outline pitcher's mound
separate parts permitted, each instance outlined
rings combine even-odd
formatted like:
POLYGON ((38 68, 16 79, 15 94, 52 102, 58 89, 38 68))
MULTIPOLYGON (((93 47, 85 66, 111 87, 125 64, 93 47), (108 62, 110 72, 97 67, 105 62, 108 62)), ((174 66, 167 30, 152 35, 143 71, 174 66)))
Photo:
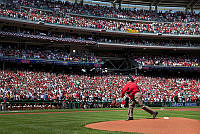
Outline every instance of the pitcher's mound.
POLYGON ((138 119, 127 121, 123 120, 113 121, 102 122, 90 124, 86 125, 86 127, 94 129, 104 130, 113 131, 132 132, 144 133, 153 134, 200 134, 200 120, 196 120, 184 118, 173 117, 169 117, 169 119, 160 118, 156 119, 138 119))

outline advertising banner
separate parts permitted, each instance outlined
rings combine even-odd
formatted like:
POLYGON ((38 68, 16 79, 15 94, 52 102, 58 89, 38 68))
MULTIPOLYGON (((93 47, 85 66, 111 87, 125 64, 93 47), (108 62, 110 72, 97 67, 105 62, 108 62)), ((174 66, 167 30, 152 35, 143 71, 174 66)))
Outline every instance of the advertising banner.
POLYGON ((138 33, 138 30, 129 29, 128 28, 126 32, 131 33, 138 33))
POLYGON ((171 106, 174 107, 179 107, 192 106, 197 106, 197 103, 171 103, 171 106))

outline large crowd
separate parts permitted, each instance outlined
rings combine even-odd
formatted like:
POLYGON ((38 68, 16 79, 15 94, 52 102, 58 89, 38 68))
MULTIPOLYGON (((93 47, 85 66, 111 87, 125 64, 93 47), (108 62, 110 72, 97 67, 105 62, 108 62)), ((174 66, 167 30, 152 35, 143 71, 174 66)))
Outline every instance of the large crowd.
POLYGON ((15 5, 18 6, 22 6, 49 10, 63 14, 69 14, 69 13, 94 16, 101 17, 112 18, 129 19, 134 20, 155 21, 163 21, 172 22, 176 21, 183 22, 199 22, 200 20, 200 15, 199 13, 183 12, 179 11, 175 12, 169 11, 159 11, 157 14, 155 11, 151 10, 124 8, 118 8, 106 6, 77 3, 73 3, 69 1, 62 2, 60 1, 50 2, 52 1, 38 0, 8 0, 10 5, 11 6, 15 5))
MULTIPOLYGON (((57 60, 65 62, 65 61, 72 62, 96 63, 103 63, 104 61, 93 53, 89 52, 86 50, 81 50, 73 52, 69 52, 69 50, 58 49, 52 48, 47 49, 47 48, 38 47, 20 48, 16 46, 12 45, 0 45, 0 57, 12 57, 26 59, 36 59, 53 60, 57 60)), ((176 67, 198 67, 200 66, 200 62, 198 57, 196 56, 182 55, 184 56, 160 56, 162 55, 154 56, 148 56, 130 55, 131 58, 139 64, 137 65, 146 66, 155 66, 176 67)))
POLYGON ((15 31, 10 32, 0 31, 0 34, 1 36, 5 36, 13 38, 13 37, 16 38, 22 38, 34 40, 35 39, 40 41, 44 41, 45 40, 51 42, 60 42, 61 44, 66 43, 71 43, 85 45, 95 45, 96 43, 97 42, 93 41, 80 37, 75 36, 71 37, 62 37, 62 35, 59 37, 58 37, 55 35, 47 35, 43 33, 36 34, 38 33, 32 34, 24 32, 13 32, 15 31))
MULTIPOLYGON (((125 98, 120 98, 121 92, 122 87, 128 82, 126 81, 127 75, 120 75, 114 74, 98 76, 77 75, 67 74, 59 74, 47 72, 21 71, 16 71, 0 70, 0 99, 9 100, 61 100, 72 99, 80 102, 85 101, 92 101, 96 99, 103 101, 111 101, 114 99, 118 102, 123 102, 125 98)), ((174 78, 152 77, 139 76, 135 76, 136 82, 140 87, 143 94, 143 98, 145 102, 175 102, 174 97, 178 96, 180 102, 195 102, 199 99, 200 95, 200 79, 174 78)))
POLYGON ((138 57, 134 57, 135 61, 140 65, 145 66, 145 65, 156 66, 164 66, 168 67, 171 66, 175 67, 177 66, 181 67, 179 66, 190 67, 198 67, 200 66, 200 62, 198 58, 197 57, 185 56, 136 56, 138 57))
MULTIPOLYGON (((93 63, 97 63, 99 64, 105 62, 98 56, 97 56, 93 53, 89 52, 86 50, 81 50, 73 52, 69 52, 69 50, 58 49, 52 48, 47 49, 47 48, 38 47, 20 48, 16 46, 12 45, 0 45, 0 57, 12 57, 26 59, 36 59, 53 60, 57 60, 65 62, 74 62, 93 63)), ((198 67, 200 66, 200 62, 198 57, 196 56, 182 55, 184 56, 163 56, 159 55, 155 56, 148 56, 130 55, 130 56, 133 60, 137 62, 138 65, 143 66, 155 66, 176 67, 198 67)))
POLYGON ((14 46, 4 46, 0 45, 0 57, 5 57, 3 56, 11 57, 27 59, 36 59, 53 60, 57 60, 65 62, 66 61, 71 62, 75 62, 92 63, 102 63, 102 59, 98 58, 98 57, 91 53, 85 52, 86 53, 82 52, 78 53, 79 52, 73 52, 71 53, 67 51, 69 50, 57 49, 45 49, 37 47, 27 48, 29 49, 23 48, 18 48, 14 46))
POLYGON ((51 42, 53 41, 63 43, 67 42, 68 43, 73 43, 85 45, 91 44, 89 45, 95 45, 96 43, 96 41, 91 38, 91 34, 90 36, 84 35, 73 34, 69 32, 64 32, 58 31, 54 32, 50 31, 37 29, 32 29, 34 28, 29 27, 29 29, 21 27, 9 26, 3 26, 0 31, 0 35, 5 36, 21 38, 32 39, 43 40, 47 40, 51 42))
POLYGON ((20 6, 12 7, 16 5, 14 4, 10 6, 13 8, 6 8, 2 5, 0 11, 0 16, 13 18, 18 19, 22 19, 37 22, 47 23, 61 25, 77 27, 84 28, 88 28, 106 30, 115 31, 128 32, 132 31, 135 33, 143 33, 160 34, 164 34, 185 35, 200 35, 200 24, 198 21, 196 22, 187 23, 179 21, 175 21, 170 23, 168 22, 152 22, 128 21, 113 19, 111 20, 107 19, 103 19, 91 17, 91 18, 80 16, 81 15, 77 16, 62 14, 62 13, 57 14, 53 12, 46 11, 42 11, 37 9, 31 8, 25 9, 27 8, 21 9, 20 6))
MULTIPOLYGON (((7 0, 7 5, 0 5, 0 16, 26 20, 38 22, 63 25, 76 27, 98 29, 126 32, 130 29, 137 33, 167 34, 184 35, 200 35, 200 14, 177 12, 162 12, 156 13, 153 11, 147 10, 125 9, 127 8, 118 9, 111 7, 97 5, 93 5, 64 2, 54 2, 34 0, 7 0), (104 19, 97 17, 105 17, 104 19)), ((24 71, 20 70, 16 71, 4 70, 0 70, 0 99, 5 101, 12 100, 72 100, 80 102, 99 100, 106 102, 111 102, 115 100, 120 103, 124 103, 125 98, 121 98, 121 90, 126 83, 128 75, 118 74, 87 75, 69 74, 35 71, 24 71)), ((178 96, 178 102, 197 102, 200 98, 200 79, 175 77, 169 78, 164 77, 144 76, 140 75, 135 77, 136 82, 140 87, 143 94, 143 100, 146 102, 175 102, 175 96, 178 96)), ((133 45, 164 46, 186 46, 188 47, 195 46, 199 47, 199 43, 189 42, 163 41, 143 40, 128 38, 121 38, 97 37, 85 35, 66 35, 62 33, 41 32, 36 30, 32 31, 25 29, 18 29, 18 31, 1 28, 0 35, 4 36, 29 38, 41 40, 58 41, 71 43, 92 44, 96 44, 101 42, 118 43, 133 45)), ((29 48, 20 48, 8 45, 0 45, 0 57, 11 57, 27 59, 33 59, 56 60, 67 62, 103 63, 102 59, 92 53, 82 52, 84 53, 73 53, 59 49, 29 48)), ((174 66, 199 67, 200 63, 199 58, 186 56, 135 56, 131 57, 140 65, 163 66, 174 66)))
POLYGON ((150 39, 145 39, 135 38, 131 38, 125 37, 127 38, 120 37, 122 38, 109 37, 111 38, 105 37, 96 37, 94 38, 95 37, 91 38, 93 40, 98 42, 99 43, 104 43, 119 44, 126 45, 143 46, 156 46, 173 47, 200 47, 199 43, 197 42, 193 42, 186 40, 182 41, 178 40, 164 40, 158 39, 160 40, 150 39))
POLYGON ((126 45, 145 46, 156 46, 175 47, 173 46, 180 47, 200 47, 200 46, 197 40, 197 42, 193 42, 186 40, 182 41, 172 40, 154 40, 135 38, 128 38, 120 37, 122 38, 114 37, 95 36, 89 35, 83 35, 85 34, 80 35, 71 33, 63 33, 61 32, 57 33, 48 31, 44 31, 29 29, 29 30, 21 28, 18 28, 18 30, 8 27, 3 27, 0 32, 1 37, 2 36, 5 36, 13 38, 13 37, 18 38, 30 39, 45 40, 52 42, 68 43, 72 43, 86 45, 95 45, 99 43, 108 43, 126 45))

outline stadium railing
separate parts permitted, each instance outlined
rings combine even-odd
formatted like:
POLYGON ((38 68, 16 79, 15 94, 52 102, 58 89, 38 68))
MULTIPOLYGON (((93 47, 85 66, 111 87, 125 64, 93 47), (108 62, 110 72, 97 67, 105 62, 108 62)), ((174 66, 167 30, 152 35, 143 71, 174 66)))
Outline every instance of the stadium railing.
MULTIPOLYGON (((10 110, 8 111, 17 110, 31 110, 50 109, 81 109, 98 108, 120 108, 122 107, 119 102, 117 105, 112 105, 112 103, 110 102, 100 101, 96 101, 90 102, 92 101, 80 102, 68 100, 22 100, 20 101, 9 101, 5 102, 1 101, 0 107, 0 111, 5 111, 10 110)), ((200 101, 196 101, 198 102, 181 102, 177 103, 173 102, 144 102, 145 105, 152 107, 185 107, 196 106, 200 106, 200 101)))
MULTIPOLYGON (((129 32, 125 31, 111 30, 100 29, 93 28, 81 27, 71 26, 60 24, 44 23, 42 23, 42 25, 53 27, 67 28, 69 29, 86 30, 91 31, 102 32, 102 30, 104 31, 103 32, 114 34, 114 33, 117 34, 115 33, 121 34, 125 34, 132 35, 130 34, 141 35, 148 35, 153 36, 151 35, 158 36, 162 36, 171 37, 169 36, 178 37, 184 37, 182 38, 187 37, 185 38, 192 37, 196 37, 194 38, 198 37, 199 39, 200 35, 183 35, 169 34, 161 33, 163 34, 157 33, 153 33, 137 32, 129 32)), ((41 23, 42 22, 36 21, 31 21, 26 19, 20 18, 13 18, 6 16, 0 16, 0 20, 15 21, 26 23, 37 24, 41 25, 41 23)))
POLYGON ((195 71, 200 71, 200 66, 189 66, 191 67, 187 66, 189 67, 185 66, 169 66, 155 65, 156 66, 150 65, 147 65, 139 67, 145 70, 154 70, 158 69, 173 70, 180 70, 195 71))
POLYGON ((0 61, 7 61, 12 62, 23 63, 34 64, 38 63, 36 64, 40 63, 41 64, 45 63, 50 64, 63 65, 67 66, 72 65, 83 65, 87 66, 85 65, 92 66, 99 65, 103 66, 103 62, 99 63, 95 62, 84 62, 76 61, 78 62, 72 61, 67 61, 55 60, 39 59, 22 58, 15 57, 1 56, 0 56, 0 61))

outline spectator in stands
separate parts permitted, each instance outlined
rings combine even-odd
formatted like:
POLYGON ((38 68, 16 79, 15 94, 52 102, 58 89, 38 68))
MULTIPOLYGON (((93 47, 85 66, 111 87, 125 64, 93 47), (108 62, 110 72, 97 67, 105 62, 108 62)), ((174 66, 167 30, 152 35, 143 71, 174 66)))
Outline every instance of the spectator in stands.
POLYGON ((36 9, 32 9, 30 13, 29 10, 20 11, 16 11, 7 9, 4 9, 4 8, 0 10, 0 16, 9 17, 17 19, 23 19, 38 22, 55 24, 71 26, 78 27, 101 29, 115 31, 119 31, 126 32, 129 30, 135 30, 135 32, 144 33, 161 34, 165 34, 186 35, 199 35, 200 33, 200 24, 196 22, 190 23, 189 24, 181 22, 175 22, 171 23, 165 22, 138 22, 115 20, 106 20, 95 18, 91 18, 76 16, 64 16, 66 15, 61 16, 44 11, 43 12, 45 13, 41 13, 40 10, 36 9))
MULTIPOLYGON (((13 72, 11 71, 6 71, 0 70, 0 79, 3 81, 0 81, 0 98, 7 100, 13 98, 13 100, 24 100, 28 99, 33 100, 35 99, 40 100, 46 99, 44 100, 71 99, 82 102, 84 100, 91 101, 97 98, 104 101, 112 101, 112 98, 116 98, 116 102, 121 102, 120 95, 120 87, 125 85, 125 81, 126 75, 122 75, 94 76, 93 77, 81 75, 75 75, 59 74, 44 72, 22 71, 13 72)), ((175 102, 174 98, 175 94, 179 93, 180 102, 197 102, 196 98, 200 96, 199 87, 200 89, 200 80, 191 79, 173 78, 151 77, 137 76, 137 80, 136 83, 144 90, 143 99, 146 102, 175 102), (191 86, 187 86, 187 84, 191 86)))
POLYGON ((177 106, 178 101, 179 103, 179 98, 177 94, 176 94, 174 98, 175 102, 175 106, 177 106))

